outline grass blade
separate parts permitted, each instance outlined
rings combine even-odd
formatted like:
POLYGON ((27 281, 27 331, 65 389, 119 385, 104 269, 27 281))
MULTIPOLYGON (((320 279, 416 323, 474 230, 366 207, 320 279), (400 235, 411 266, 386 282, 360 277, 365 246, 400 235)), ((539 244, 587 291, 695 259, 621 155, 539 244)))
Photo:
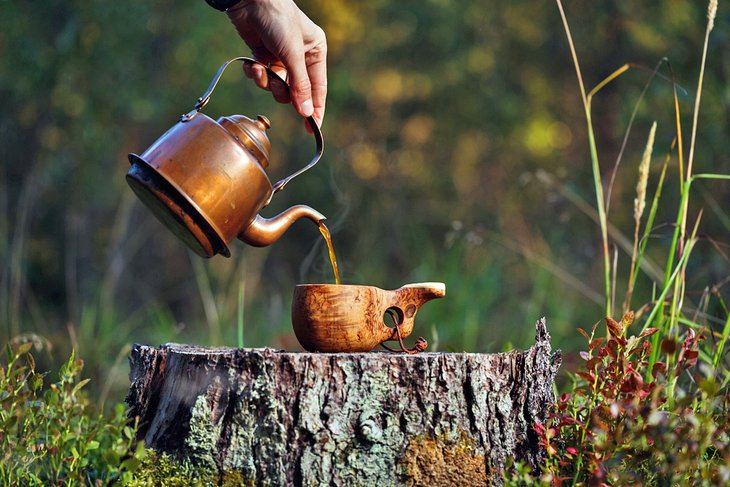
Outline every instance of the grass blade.
MULTIPOLYGON (((584 84, 577 55, 568 23, 561 1, 556 0, 568 41, 581 93, 586 119, 593 176, 602 242, 604 266, 604 306, 605 316, 612 316, 611 303, 611 293, 610 260, 606 216, 604 205, 603 189, 597 150, 591 115, 591 98, 596 89, 592 91, 590 95, 586 95, 584 84)), ((613 78, 609 76, 605 82, 609 82, 613 78)), ((598 90, 603 85, 598 85, 598 90)))
POLYGON ((723 356, 724 348, 730 334, 730 314, 728 314, 723 328, 722 335, 721 339, 717 346, 713 360, 713 366, 717 369, 723 356))
POLYGON ((245 284, 245 280, 243 276, 239 285, 238 301, 237 312, 237 344, 238 348, 244 348, 244 316, 245 284))
POLYGON ((657 359, 659 348, 659 338, 665 336, 666 328, 666 320, 662 320, 662 316, 660 312, 663 307, 665 299, 675 280, 683 268, 688 258, 695 243, 695 240, 690 240, 684 253, 670 275, 669 282, 664 286, 660 295, 656 298, 654 307, 649 315, 642 328, 642 332, 653 325, 661 330, 652 336, 652 342, 653 348, 648 369, 650 371, 657 359), (660 323, 654 324, 654 320, 660 318, 660 323))

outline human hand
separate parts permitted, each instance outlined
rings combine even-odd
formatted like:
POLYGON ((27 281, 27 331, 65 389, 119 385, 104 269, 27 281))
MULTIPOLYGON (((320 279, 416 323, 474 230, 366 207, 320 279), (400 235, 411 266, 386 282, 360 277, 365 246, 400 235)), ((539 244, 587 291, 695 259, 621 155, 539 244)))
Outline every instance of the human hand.
POLYGON ((288 81, 289 90, 277 80, 268 78, 266 71, 262 66, 250 63, 244 63, 244 73, 255 81, 258 86, 271 91, 275 99, 282 103, 292 103, 299 114, 305 117, 313 116, 320 127, 324 116, 327 88, 326 63, 327 45, 324 31, 310 20, 296 5, 293 0, 243 0, 227 11, 229 18, 246 44, 250 47, 253 55, 257 60, 270 65, 271 69, 288 81))

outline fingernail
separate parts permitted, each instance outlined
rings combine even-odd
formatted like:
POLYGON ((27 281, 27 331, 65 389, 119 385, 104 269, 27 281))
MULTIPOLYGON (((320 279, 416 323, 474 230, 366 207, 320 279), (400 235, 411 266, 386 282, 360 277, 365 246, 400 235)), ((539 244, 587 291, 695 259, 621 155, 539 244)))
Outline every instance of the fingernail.
POLYGON ((303 115, 308 117, 312 115, 313 115, 314 110, 313 103, 311 99, 306 99, 301 105, 301 111, 303 115))

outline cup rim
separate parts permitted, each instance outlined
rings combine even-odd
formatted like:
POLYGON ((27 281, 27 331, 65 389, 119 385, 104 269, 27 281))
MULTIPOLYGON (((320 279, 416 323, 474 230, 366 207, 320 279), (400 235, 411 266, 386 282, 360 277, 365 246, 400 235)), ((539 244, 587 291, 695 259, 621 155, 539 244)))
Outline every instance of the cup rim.
MULTIPOLYGON (((295 288, 358 288, 371 288, 385 290, 387 289, 375 285, 359 284, 347 284, 325 283, 301 283, 295 284, 295 288)), ((428 287, 442 289, 445 291, 446 283, 435 281, 431 281, 427 282, 422 282, 406 284, 394 289, 404 289, 428 287)))
POLYGON ((321 283, 303 283, 299 284, 295 284, 295 288, 300 288, 304 289, 313 288, 366 288, 383 289, 379 287, 372 285, 350 284, 321 283))

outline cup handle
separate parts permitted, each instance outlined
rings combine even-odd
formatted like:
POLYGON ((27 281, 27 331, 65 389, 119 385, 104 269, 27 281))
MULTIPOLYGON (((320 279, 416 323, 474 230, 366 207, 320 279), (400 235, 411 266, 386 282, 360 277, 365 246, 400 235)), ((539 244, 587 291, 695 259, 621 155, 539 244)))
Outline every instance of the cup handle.
MULTIPOLYGON (((446 293, 445 284, 438 282, 424 282, 405 285, 395 291, 391 291, 392 295, 387 309, 394 309, 400 324, 399 326, 402 338, 410 335, 413 329, 416 314, 422 305, 431 300, 444 297, 446 293)), ((395 329, 384 325, 384 333, 385 339, 381 341, 397 340, 397 335, 395 329)))

